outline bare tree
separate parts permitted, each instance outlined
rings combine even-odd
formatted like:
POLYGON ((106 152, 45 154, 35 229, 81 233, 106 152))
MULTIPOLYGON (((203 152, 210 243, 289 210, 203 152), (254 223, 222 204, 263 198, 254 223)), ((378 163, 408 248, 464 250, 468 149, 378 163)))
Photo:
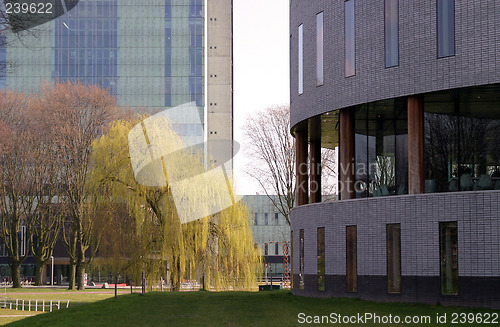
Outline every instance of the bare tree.
POLYGON ((35 197, 36 209, 29 222, 28 226, 31 237, 31 251, 35 259, 36 264, 35 273, 35 285, 42 285, 42 274, 46 263, 53 254, 53 250, 61 232, 63 219, 66 214, 66 209, 64 205, 60 200, 61 186, 60 174, 61 170, 57 142, 52 133, 54 126, 54 122, 48 113, 52 109, 45 105, 46 101, 42 95, 32 94, 29 105, 30 109, 30 118, 37 123, 32 128, 32 135, 34 147, 33 156, 37 158, 36 163, 30 170, 30 177, 35 183, 32 195, 35 197))
POLYGON ((61 180, 65 183, 62 189, 61 198, 69 210, 63 228, 63 236, 70 259, 69 288, 74 290, 76 277, 79 289, 84 289, 84 276, 86 267, 95 255, 102 235, 101 219, 106 217, 105 213, 88 181, 88 175, 92 168, 91 155, 92 144, 94 140, 105 133, 111 123, 117 116, 116 99, 106 91, 96 86, 88 86, 78 83, 66 82, 53 85, 47 85, 42 88, 46 106, 51 109, 47 114, 53 122, 54 130, 54 137, 57 141, 57 151, 61 169, 61 180))
POLYGON ((27 223, 34 211, 36 204, 33 194, 35 183, 30 177, 30 170, 35 163, 36 158, 32 155, 33 148, 31 133, 33 127, 29 119, 28 106, 28 99, 22 94, 10 91, 0 93, 0 118, 3 134, 0 141, 1 145, 0 172, 0 227, 1 235, 8 253, 14 287, 20 287, 20 266, 26 259, 29 253, 29 231, 26 227, 27 223))
MULTIPOLYGON (((247 155, 250 159, 246 173, 256 180, 277 209, 290 223, 289 214, 294 205, 295 195, 295 139, 290 133, 290 117, 288 104, 265 109, 249 116, 244 127, 247 141, 246 145, 247 155)), ((335 151, 322 150, 323 171, 325 176, 324 181, 335 174, 335 151)), ((330 195, 333 190, 334 183, 322 183, 322 192, 330 195)))

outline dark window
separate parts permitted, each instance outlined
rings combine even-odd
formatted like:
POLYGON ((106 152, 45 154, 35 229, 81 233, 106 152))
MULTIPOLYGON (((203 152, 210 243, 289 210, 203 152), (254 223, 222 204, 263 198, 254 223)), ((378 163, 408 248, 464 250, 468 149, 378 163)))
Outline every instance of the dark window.
POLYGON ((275 213, 275 225, 279 225, 279 214, 277 213, 275 213))
POLYGON ((268 245, 270 244, 265 244, 264 255, 266 255, 267 257, 268 253, 268 245))
POLYGON ((388 289, 388 293, 401 293, 401 255, 400 224, 388 224, 386 228, 387 244, 387 267, 388 289))
POLYGON ((440 264, 441 286, 441 293, 444 295, 454 295, 458 294, 458 233, 457 222, 440 222, 439 226, 440 230, 440 264))
POLYGON ((275 255, 278 255, 279 253, 279 244, 277 243, 275 243, 275 255))
POLYGON ((293 287, 293 274, 294 270, 293 265, 294 260, 293 258, 294 244, 293 231, 291 231, 290 238, 291 249, 290 250, 290 258, 291 262, 290 262, 292 282, 292 289, 293 287))
POLYGON ((304 289, 304 230, 300 228, 299 234, 300 232, 299 239, 299 283, 300 289, 304 289))
POLYGON ((438 48, 438 58, 444 57, 451 56, 455 55, 455 7, 455 0, 437 0, 437 28, 438 36, 437 34, 438 48))
POLYGON ((324 43, 323 16, 323 12, 321 12, 316 15, 316 85, 318 86, 323 85, 324 81, 324 72, 323 53, 324 43))
POLYGON ((318 291, 325 291, 325 277, 326 279, 325 272, 325 227, 317 228, 317 265, 318 291))
POLYGON ((355 0, 347 0, 344 4, 344 10, 345 20, 344 24, 345 36, 345 76, 347 77, 355 75, 355 0))
POLYGON ((266 213, 264 214, 265 222, 264 220, 264 225, 268 225, 268 213, 266 213))
POLYGON ((258 225, 258 213, 255 213, 254 216, 254 225, 258 225))
POLYGON ((298 93, 301 94, 303 93, 303 25, 301 24, 298 28, 298 93))
POLYGON ((429 93, 424 96, 425 160, 425 170, 426 174, 425 187, 426 193, 500 189, 500 142, 496 141, 500 132, 500 118, 498 111, 492 110, 491 104, 500 103, 500 84, 491 84, 486 86, 481 86, 429 93))
POLYGON ((399 29, 398 0, 385 0, 385 63, 386 67, 391 67, 399 65, 399 44, 398 31, 399 29))
POLYGON ((346 226, 346 268, 347 290, 349 292, 357 292, 357 226, 346 226))
POLYGON ((408 157, 407 102, 406 98, 395 98, 397 99, 385 100, 356 106, 355 119, 355 140, 356 178, 356 198, 406 194, 408 189, 408 157))

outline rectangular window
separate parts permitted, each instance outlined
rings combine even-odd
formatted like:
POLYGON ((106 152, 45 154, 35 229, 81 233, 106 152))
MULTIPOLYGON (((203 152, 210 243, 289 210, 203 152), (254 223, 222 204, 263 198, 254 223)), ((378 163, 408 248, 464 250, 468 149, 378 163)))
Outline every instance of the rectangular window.
POLYGON ((437 0, 437 28, 438 36, 437 34, 438 48, 438 58, 450 56, 456 55, 455 54, 455 0, 437 0))
POLYGON ((275 255, 279 255, 279 244, 277 243, 275 243, 275 255))
POLYGON ((324 81, 323 53, 324 43, 323 17, 323 12, 321 12, 316 15, 316 74, 316 78, 317 86, 323 85, 324 81))
POLYGON ((304 230, 300 228, 299 234, 300 232, 299 239, 299 283, 300 289, 304 289, 304 230))
POLYGON ((441 286, 441 293, 444 295, 454 295, 458 294, 458 233, 457 222, 439 222, 440 244, 440 264, 441 286))
POLYGON ((268 244, 265 244, 264 252, 264 256, 265 254, 267 257, 268 253, 268 244))
POLYGON ((317 264, 318 286, 318 291, 325 291, 325 235, 325 227, 317 228, 317 264))
POLYGON ((265 222, 264 220, 264 225, 268 225, 268 213, 266 213, 264 214, 265 222))
POLYGON ((346 226, 346 267, 347 289, 348 292, 357 292, 357 226, 346 226))
POLYGON ((292 103, 292 95, 293 91, 292 84, 292 73, 291 75, 292 69, 292 53, 293 49, 292 44, 292 35, 290 35, 289 48, 289 73, 290 71, 289 77, 289 81, 290 99, 290 103, 292 103))
POLYGON ((275 213, 275 225, 279 225, 279 214, 277 213, 275 213))
POLYGON ((254 216, 254 225, 258 225, 258 213, 255 213, 254 216))
POLYGON ((298 93, 301 94, 303 93, 303 26, 301 23, 298 28, 298 93))
MULTIPOLYGON (((292 229, 290 236, 291 251, 290 256, 291 277, 291 287, 293 288, 294 270, 293 266, 294 262, 294 244, 293 231, 292 229)), ((288 243, 287 246, 288 248, 288 243)))
POLYGON ((385 63, 386 67, 393 67, 399 65, 399 40, 398 35, 399 25, 398 4, 398 0, 385 0, 385 9, 384 7, 385 15, 385 63))
POLYGON ((344 23, 345 35, 345 76, 348 77, 355 75, 355 9, 355 0, 348 0, 344 2, 345 25, 344 23))
POLYGON ((388 289, 388 293, 401 293, 401 252, 400 229, 400 224, 387 224, 386 228, 387 246, 387 267, 388 289))

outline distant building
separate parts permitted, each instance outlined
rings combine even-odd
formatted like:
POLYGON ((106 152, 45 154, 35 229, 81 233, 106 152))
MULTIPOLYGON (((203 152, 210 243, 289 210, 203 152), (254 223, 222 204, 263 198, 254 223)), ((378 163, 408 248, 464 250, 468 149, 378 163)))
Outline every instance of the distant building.
MULTIPOLYGON (((280 214, 269 197, 265 195, 246 195, 242 198, 250 212, 252 229, 255 242, 260 246, 264 259, 267 264, 267 273, 270 278, 271 269, 273 276, 279 277, 283 277, 283 263, 284 259, 283 246, 286 242, 290 242, 290 228, 284 216, 280 214)), ((278 196, 271 196, 276 199, 278 196)))
MULTIPOLYGON (((164 110, 184 104, 194 102, 200 116, 180 114, 174 118, 174 128, 187 144, 203 144, 206 139, 212 165, 221 165, 233 156, 232 142, 227 142, 228 146, 211 146, 220 140, 233 141, 233 131, 232 0, 81 0, 73 9, 54 20, 24 32, 0 35, 0 89, 10 89, 22 92, 34 90, 42 83, 68 80, 97 85, 107 90, 117 98, 118 104, 152 112, 164 110)), ((60 250, 55 261, 57 276, 66 274, 67 257, 60 257, 60 250)), ((6 254, 0 247, 0 273, 8 276, 7 258, 1 256, 6 254)), ((30 264, 22 268, 22 276, 33 276, 34 266, 30 264)), ((226 166, 229 177, 232 173, 232 162, 226 166)))

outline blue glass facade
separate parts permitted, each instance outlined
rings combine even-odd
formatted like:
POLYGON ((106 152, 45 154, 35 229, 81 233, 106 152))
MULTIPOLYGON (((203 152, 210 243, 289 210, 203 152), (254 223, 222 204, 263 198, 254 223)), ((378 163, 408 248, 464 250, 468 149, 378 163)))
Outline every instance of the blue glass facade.
POLYGON ((53 80, 70 80, 99 85, 101 88, 108 89, 111 94, 117 96, 118 72, 118 4, 116 0, 100 0, 96 1, 82 1, 69 13, 54 20, 55 27, 53 31, 53 80))
POLYGON ((29 91, 38 87, 40 83, 47 81, 62 81, 69 80, 98 85, 117 97, 119 105, 126 105, 150 112, 154 112, 192 102, 198 107, 199 117, 184 115, 175 121, 180 134, 193 137, 190 143, 203 142, 203 126, 195 126, 204 121, 205 73, 205 26, 204 18, 205 0, 154 0, 142 3, 131 0, 86 0, 80 2, 69 12, 53 21, 39 26, 36 33, 7 34, 8 50, 0 51, 0 61, 14 64, 12 70, 0 70, 0 86, 20 91, 29 91))
POLYGON ((0 89, 5 88, 6 84, 6 38, 4 35, 0 35, 0 89))
POLYGON ((203 96, 204 64, 204 52, 203 41, 204 29, 203 0, 190 0, 189 15, 189 22, 190 44, 189 49, 190 69, 189 88, 190 100, 196 102, 196 106, 203 106, 204 102, 203 96))

